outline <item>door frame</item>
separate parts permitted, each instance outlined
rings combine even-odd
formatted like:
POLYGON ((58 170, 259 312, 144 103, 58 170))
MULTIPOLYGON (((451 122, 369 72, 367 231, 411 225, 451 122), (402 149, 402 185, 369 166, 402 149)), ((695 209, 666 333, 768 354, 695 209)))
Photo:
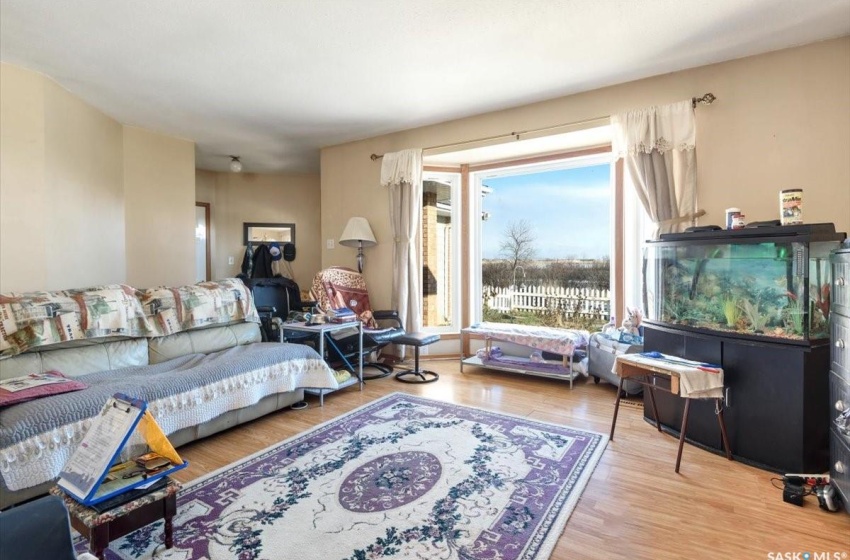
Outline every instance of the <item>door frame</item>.
POLYGON ((205 275, 206 276, 205 280, 209 282, 212 278, 211 271, 211 207, 210 203, 195 201, 195 207, 204 207, 205 219, 205 226, 206 230, 205 245, 206 257, 205 262, 206 266, 205 275))

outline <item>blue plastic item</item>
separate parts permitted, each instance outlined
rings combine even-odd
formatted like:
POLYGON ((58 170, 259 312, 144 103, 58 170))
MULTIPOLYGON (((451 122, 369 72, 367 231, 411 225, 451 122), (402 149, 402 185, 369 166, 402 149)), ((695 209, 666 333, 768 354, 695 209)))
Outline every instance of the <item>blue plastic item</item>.
POLYGON ((650 351, 646 352, 640 353, 641 356, 647 357, 664 361, 671 363, 675 363, 685 365, 690 365, 696 367, 703 367, 721 369, 722 366, 714 364, 689 360, 673 356, 669 356, 656 351, 650 351))

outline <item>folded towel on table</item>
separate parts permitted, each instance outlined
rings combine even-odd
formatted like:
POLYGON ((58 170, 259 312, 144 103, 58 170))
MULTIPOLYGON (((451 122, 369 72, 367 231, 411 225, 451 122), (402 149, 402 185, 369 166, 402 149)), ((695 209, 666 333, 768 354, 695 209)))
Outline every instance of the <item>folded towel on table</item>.
POLYGON ((679 376, 679 396, 686 398, 723 398, 723 370, 719 365, 689 360, 656 352, 645 352, 635 355, 650 361, 662 362, 664 368, 676 372, 679 376))

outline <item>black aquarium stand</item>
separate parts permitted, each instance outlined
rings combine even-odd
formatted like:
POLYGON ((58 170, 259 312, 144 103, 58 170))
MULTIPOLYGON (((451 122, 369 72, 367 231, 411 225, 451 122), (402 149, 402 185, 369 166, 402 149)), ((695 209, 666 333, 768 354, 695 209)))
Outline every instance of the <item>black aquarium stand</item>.
MULTIPOLYGON (((830 347, 827 340, 822 344, 808 346, 743 340, 652 325, 645 325, 645 349, 721 365, 724 370, 724 381, 728 398, 725 416, 732 454, 737 460, 776 472, 819 473, 829 469, 829 416, 828 412, 830 347)), ((713 400, 696 400, 691 403, 687 433, 689 443, 722 453, 721 440, 713 400)), ((683 399, 661 392, 656 392, 659 419, 665 431, 678 436, 684 408, 683 399)), ((652 409, 645 391, 645 419, 652 420, 652 409)))

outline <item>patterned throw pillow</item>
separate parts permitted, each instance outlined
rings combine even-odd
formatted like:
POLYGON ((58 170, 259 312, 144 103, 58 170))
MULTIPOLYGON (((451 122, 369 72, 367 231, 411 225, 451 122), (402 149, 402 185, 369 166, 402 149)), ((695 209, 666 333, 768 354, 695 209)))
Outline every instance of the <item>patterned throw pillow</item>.
POLYGON ((172 288, 168 287, 151 288, 141 293, 140 301, 149 323, 157 333, 153 336, 163 336, 192 329, 238 322, 260 322, 251 292, 240 279, 233 278, 217 281, 200 283, 193 285, 172 288))
POLYGON ((151 328, 139 302, 136 289, 125 285, 107 285, 95 287, 50 292, 42 291, 37 292, 0 294, 0 355, 14 355, 33 349, 80 339, 97 339, 113 337, 127 337, 150 336, 151 328))
POLYGON ((0 407, 8 406, 14 404, 46 396, 84 389, 88 386, 79 381, 68 378, 56 371, 51 371, 40 374, 32 374, 25 376, 7 379, 0 382, 0 407))

